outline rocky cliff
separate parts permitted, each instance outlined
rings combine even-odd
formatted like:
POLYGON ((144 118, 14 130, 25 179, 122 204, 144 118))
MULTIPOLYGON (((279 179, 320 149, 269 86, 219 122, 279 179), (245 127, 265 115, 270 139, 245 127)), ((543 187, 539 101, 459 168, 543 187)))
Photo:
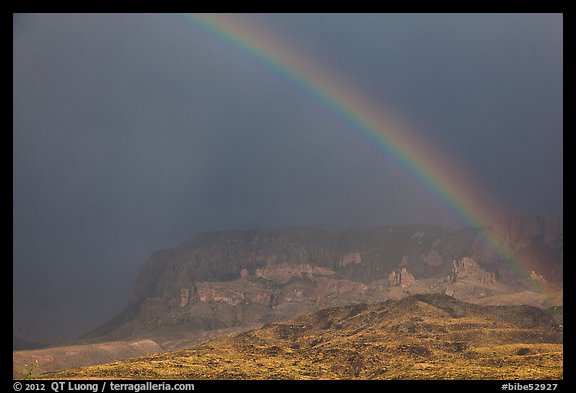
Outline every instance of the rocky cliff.
MULTIPOLYGON (((500 262, 481 241, 478 230, 467 229, 459 230, 430 226, 399 226, 373 229, 355 229, 336 233, 312 228, 297 228, 270 230, 226 231, 199 235, 175 248, 154 253, 143 266, 137 279, 130 304, 126 311, 90 335, 112 337, 143 336, 152 331, 178 327, 187 332, 197 332, 283 320, 327 307, 358 303, 371 303, 389 299, 399 299, 411 294, 439 292, 467 300, 510 293, 511 288, 500 282, 502 277, 508 277, 500 262)), ((561 231, 554 220, 527 220, 517 223, 513 220, 486 230, 501 234, 503 241, 513 243, 519 255, 531 247, 544 247, 555 252, 548 255, 554 261, 548 263, 555 268, 561 264, 561 231)), ((533 275, 541 282, 552 276, 540 266, 533 275)))
POLYGON ((529 282, 532 271, 545 277, 547 282, 556 285, 561 285, 563 273, 563 219, 552 217, 530 217, 508 214, 501 215, 494 225, 482 231, 490 238, 498 242, 497 248, 507 249, 512 258, 503 258, 501 254, 497 253, 494 246, 489 244, 486 235, 478 234, 473 243, 471 255, 482 264, 497 272, 503 282, 512 283, 520 275, 529 282))

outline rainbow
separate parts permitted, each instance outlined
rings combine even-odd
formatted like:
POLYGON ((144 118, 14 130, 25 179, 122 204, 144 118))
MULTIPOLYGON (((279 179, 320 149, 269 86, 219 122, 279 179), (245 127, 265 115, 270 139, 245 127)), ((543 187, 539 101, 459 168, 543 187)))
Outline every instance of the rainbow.
MULTIPOLYGON (((378 101, 372 100, 325 65, 316 63, 313 58, 295 49, 272 31, 261 27, 241 16, 226 14, 185 14, 184 18, 242 52, 246 53, 281 76, 286 78, 344 119, 359 133, 404 168, 440 200, 460 217, 464 223, 472 227, 485 228, 494 223, 499 212, 493 200, 470 175, 462 171, 457 163, 451 161, 449 154, 443 153, 414 129, 406 120, 392 114, 378 101)), ((521 278, 530 275, 515 258, 512 250, 491 231, 481 230, 485 241, 508 266, 521 278)))

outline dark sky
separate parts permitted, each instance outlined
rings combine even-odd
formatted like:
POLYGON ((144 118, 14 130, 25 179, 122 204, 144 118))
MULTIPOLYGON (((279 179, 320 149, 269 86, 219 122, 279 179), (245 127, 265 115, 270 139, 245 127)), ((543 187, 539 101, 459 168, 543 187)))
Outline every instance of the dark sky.
MULTIPOLYGON (((195 25, 191 20, 175 15, 27 14, 14 17, 13 50, 13 232, 14 334, 35 341, 53 341, 82 334, 110 318, 127 304, 138 269, 151 252, 177 244, 201 232, 231 228, 314 226, 329 228, 415 223, 459 225, 458 218, 403 169, 344 120, 290 80, 259 61, 195 25)), ((507 210, 528 215, 563 215, 562 14, 516 14, 474 15, 301 14, 241 16, 277 35, 341 76, 372 99, 383 101, 418 125, 418 130, 446 153, 507 210)))

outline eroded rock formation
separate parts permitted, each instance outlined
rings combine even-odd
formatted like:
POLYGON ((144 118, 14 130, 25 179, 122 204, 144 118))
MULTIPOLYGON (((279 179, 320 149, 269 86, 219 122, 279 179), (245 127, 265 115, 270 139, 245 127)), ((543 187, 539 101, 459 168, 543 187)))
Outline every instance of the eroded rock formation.
POLYGON ((450 278, 451 282, 455 282, 462 279, 467 278, 472 278, 477 280, 484 284, 494 284, 496 281, 495 273, 486 271, 479 266, 474 260, 473 258, 467 257, 463 257, 460 261, 456 262, 456 260, 453 261, 452 272, 450 278))
POLYGON ((190 298, 190 289, 188 288, 181 288, 180 291, 180 301, 179 305, 181 308, 186 306, 187 305, 188 305, 190 298))
POLYGON ((395 287, 393 286, 407 287, 415 283, 415 280, 413 275, 409 273, 407 269, 404 267, 399 270, 400 271, 396 270, 391 272, 388 279, 389 286, 395 287))
POLYGON ((531 280, 537 283, 544 284, 546 283, 546 281, 543 275, 536 273, 533 269, 532 271, 530 277, 531 280))
POLYGON ((275 282, 280 284, 284 284, 295 278, 300 279, 305 278, 312 279, 316 276, 331 276, 335 274, 335 271, 327 268, 306 264, 294 265, 283 263, 282 264, 268 265, 260 269, 256 269, 255 273, 255 277, 275 282))

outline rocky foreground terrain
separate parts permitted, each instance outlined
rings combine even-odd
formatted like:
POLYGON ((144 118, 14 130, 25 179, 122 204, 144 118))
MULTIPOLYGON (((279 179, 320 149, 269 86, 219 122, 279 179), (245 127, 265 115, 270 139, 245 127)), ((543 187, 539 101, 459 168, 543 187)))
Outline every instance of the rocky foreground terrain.
POLYGON ((398 301, 388 301, 371 305, 361 304, 327 309, 286 322, 270 323, 253 330, 216 339, 182 351, 144 356, 139 358, 45 374, 41 378, 169 379, 373 379, 563 379, 563 356, 562 331, 556 318, 559 310, 543 310, 529 306, 509 306, 487 307, 462 302, 446 295, 414 295, 398 301))

